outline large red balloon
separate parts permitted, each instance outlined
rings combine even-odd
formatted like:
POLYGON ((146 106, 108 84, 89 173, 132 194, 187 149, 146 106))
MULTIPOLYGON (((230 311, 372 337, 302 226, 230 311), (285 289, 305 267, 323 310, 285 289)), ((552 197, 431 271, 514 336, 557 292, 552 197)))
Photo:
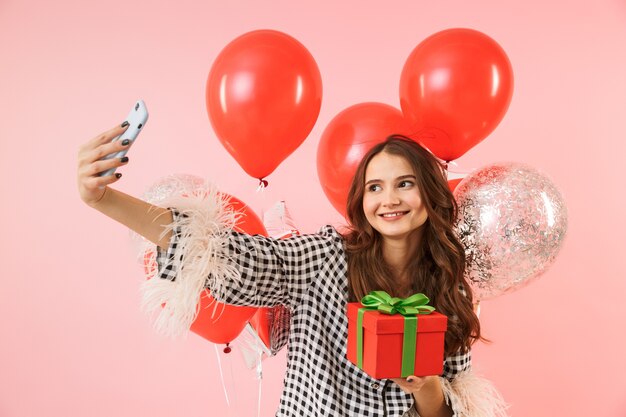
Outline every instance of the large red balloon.
MULTIPOLYGON (((190 326, 190 330, 209 341, 220 344, 229 343, 239 335, 252 316, 257 312, 258 308, 254 307, 228 305, 215 300, 208 290, 202 292, 199 302, 200 303, 199 312, 195 320, 190 326)), ((258 216, 244 203, 235 197, 228 195, 230 208, 242 213, 236 225, 236 230, 253 235, 258 234, 267 236, 266 230, 258 216)), ((154 253, 145 253, 144 258, 144 268, 147 276, 154 276, 156 265, 154 253)))
POLYGON ((195 320, 191 325, 190 330, 202 337, 214 343, 221 344, 229 343, 239 335, 252 316, 257 312, 257 308, 231 305, 218 302, 206 291, 201 294, 200 301, 199 313, 195 320))
POLYGON ((403 68, 400 85, 400 97, 402 112, 412 121, 414 129, 419 132, 417 139, 443 160, 450 161, 458 158, 490 134, 500 122, 508 108, 513 93, 513 72, 509 59, 499 44, 483 33, 468 29, 449 29, 435 34, 423 41, 412 51, 403 68))
POLYGON ((453 179, 449 179, 448 181, 448 185, 451 192, 455 192, 454 191, 459 183, 464 179, 462 178, 457 178, 453 179))
MULTIPOLYGON (((191 325, 190 330, 209 341, 220 344, 229 343, 239 335, 252 316, 258 311, 257 307, 235 306, 218 302, 211 296, 209 291, 205 291, 201 296, 199 313, 196 319, 191 325)), ((267 232, 260 218, 245 203, 233 196, 228 196, 230 204, 233 210, 243 213, 237 222, 236 230, 253 235, 258 234, 267 236, 267 232)))
POLYGON ((219 139, 227 150, 247 173, 253 177, 261 179, 268 175, 303 142, 310 132, 317 119, 321 105, 322 89, 321 77, 315 60, 306 48, 295 39, 283 33, 271 30, 257 30, 240 36, 227 45, 216 58, 209 73, 206 89, 206 102, 209 118, 219 139))
POLYGON ((354 105, 344 110, 334 117, 323 132, 318 148, 317 157, 317 167, 319 179, 326 196, 337 211, 345 216, 348 192, 356 169, 365 154, 374 146, 383 141, 391 134, 401 134, 408 135, 410 131, 409 127, 400 110, 386 104, 371 102, 354 105))

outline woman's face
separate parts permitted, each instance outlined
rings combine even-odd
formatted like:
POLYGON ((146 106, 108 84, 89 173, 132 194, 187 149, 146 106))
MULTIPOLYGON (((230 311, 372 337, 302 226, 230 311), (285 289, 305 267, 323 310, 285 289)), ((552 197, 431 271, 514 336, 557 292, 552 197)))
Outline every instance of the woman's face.
POLYGON ((408 238, 410 233, 420 228, 425 222, 427 218, 427 213, 422 201, 419 189, 416 184, 415 174, 408 162, 403 157, 381 152, 371 159, 365 173, 365 188, 363 198, 363 209, 366 217, 371 226, 376 230, 386 239, 400 240, 408 238))

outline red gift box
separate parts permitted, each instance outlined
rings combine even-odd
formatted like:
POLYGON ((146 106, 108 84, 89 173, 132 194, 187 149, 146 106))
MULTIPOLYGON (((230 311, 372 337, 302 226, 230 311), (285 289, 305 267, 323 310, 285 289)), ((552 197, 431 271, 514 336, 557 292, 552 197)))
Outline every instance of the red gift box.
MULTIPOLYGON (((363 317, 363 357, 361 369, 371 376, 376 379, 403 377, 402 366, 405 317, 399 314, 390 315, 374 310, 366 310, 363 317)), ((447 316, 436 312, 428 314, 417 314, 417 329, 414 372, 410 375, 420 376, 441 375, 443 371, 445 332, 447 328, 447 316)), ((357 357, 357 318, 359 309, 363 308, 362 303, 348 303, 347 307, 348 323, 348 333, 347 356, 348 360, 358 366, 357 357)))

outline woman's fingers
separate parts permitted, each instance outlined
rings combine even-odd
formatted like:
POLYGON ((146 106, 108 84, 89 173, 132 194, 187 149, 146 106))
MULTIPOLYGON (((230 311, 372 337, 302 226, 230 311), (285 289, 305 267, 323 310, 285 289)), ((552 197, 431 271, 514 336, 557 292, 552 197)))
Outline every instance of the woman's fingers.
MULTIPOLYGON (((109 142, 100 145, 93 149, 88 147, 81 149, 78 156, 78 163, 79 167, 90 165, 99 161, 106 156, 110 154, 116 153, 129 147, 130 142, 127 140, 119 141, 109 142)), ((114 158, 112 160, 118 159, 120 158, 114 158)))
POLYGON ((82 169, 82 174, 89 177, 93 176, 97 176, 99 173, 104 172, 112 168, 117 168, 126 165, 130 159, 127 157, 122 158, 115 158, 104 160, 98 160, 88 165, 85 165, 82 169))
POLYGON ((120 141, 119 140, 114 142, 103 144, 94 149, 86 152, 84 156, 84 162, 88 164, 93 163, 100 160, 110 154, 115 153, 128 148, 130 142, 128 140, 120 141))
POLYGON ((84 156, 100 146, 106 144, 110 143, 113 139, 119 136, 128 128, 128 124, 124 124, 125 122, 121 125, 118 125, 99 135, 90 140, 82 145, 79 150, 79 163, 82 155, 84 159, 84 156))
POLYGON ((125 131, 126 131, 129 123, 125 122, 120 125, 118 125, 101 134, 97 136, 89 142, 93 145, 92 147, 94 148, 102 144, 110 142, 115 138, 121 135, 125 131))
POLYGON ((92 177, 85 179, 84 184, 85 188, 91 191, 100 190, 107 186, 116 182, 121 178, 122 174, 116 173, 111 175, 102 177, 98 176, 92 177))
POLYGON ((402 390, 407 393, 410 393, 419 391, 427 381, 428 377, 418 377, 413 375, 406 378, 393 378, 392 381, 399 385, 402 390))
POLYGON ((81 146, 78 152, 78 176, 77 176, 79 192, 82 200, 89 205, 93 205, 99 202, 105 194, 107 186, 119 180, 121 174, 117 173, 105 176, 100 176, 99 174, 113 168, 119 167, 128 163, 128 158, 112 158, 103 160, 104 157, 112 153, 117 152, 128 147, 128 142, 124 141, 118 141, 112 142, 112 140, 120 136, 127 129, 128 123, 123 123, 95 137, 81 146))

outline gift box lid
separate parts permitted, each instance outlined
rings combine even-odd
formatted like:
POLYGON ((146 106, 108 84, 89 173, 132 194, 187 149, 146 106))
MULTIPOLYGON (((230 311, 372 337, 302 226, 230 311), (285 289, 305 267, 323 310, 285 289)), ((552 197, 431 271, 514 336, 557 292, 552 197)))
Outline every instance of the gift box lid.
MULTIPOLYGON (((376 334, 383 334, 402 333, 404 328, 404 317, 400 314, 390 315, 379 312, 375 310, 367 310, 363 318, 363 328, 376 334)), ((418 333, 435 332, 447 331, 447 317, 441 313, 435 312, 428 314, 418 314, 418 333)), ((357 319, 358 310, 363 307, 361 303, 348 303, 347 308, 348 319, 356 321, 357 319)))

